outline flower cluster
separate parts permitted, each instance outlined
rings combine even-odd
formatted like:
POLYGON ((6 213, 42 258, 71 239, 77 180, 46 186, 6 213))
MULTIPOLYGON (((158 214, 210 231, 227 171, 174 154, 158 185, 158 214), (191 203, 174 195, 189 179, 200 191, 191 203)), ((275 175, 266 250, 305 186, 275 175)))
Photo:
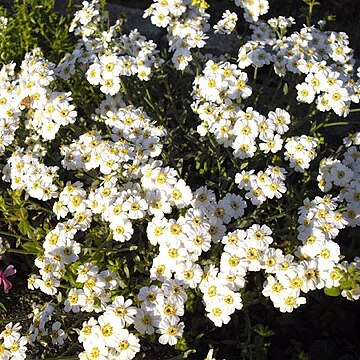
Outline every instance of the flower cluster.
MULTIPOLYGON (((305 302, 305 298, 300 296, 301 292, 306 293, 311 290, 338 287, 342 276, 340 270, 346 268, 345 264, 339 262, 342 258, 339 245, 334 241, 340 230, 344 228, 349 223, 338 209, 338 199, 329 195, 322 197, 315 197, 315 200, 304 199, 304 205, 299 208, 298 229, 298 238, 301 243, 296 254, 300 260, 296 261, 292 255, 287 255, 285 258, 278 262, 280 266, 276 272, 268 277, 264 285, 263 295, 270 297, 276 308, 277 306, 282 312, 289 311, 305 302)), ((349 294, 344 292, 342 296, 349 296, 349 294)), ((280 249, 275 250, 280 254, 280 249)))
POLYGON ((111 291, 118 288, 118 281, 116 275, 112 271, 108 270, 99 271, 98 267, 89 263, 85 263, 84 265, 80 265, 77 270, 77 275, 76 282, 81 284, 82 288, 72 288, 69 292, 67 298, 64 303, 64 308, 65 312, 72 312, 77 313, 81 311, 84 312, 101 312, 110 302, 111 291))
POLYGON ((79 342, 83 344, 84 351, 79 354, 79 359, 125 359, 131 359, 135 357, 136 353, 140 351, 140 342, 137 336, 130 332, 125 326, 133 324, 136 308, 131 306, 132 300, 126 300, 121 296, 115 298, 113 302, 105 308, 104 313, 96 319, 92 317, 87 321, 83 323, 79 336, 79 342))
POLYGON ((168 33, 169 47, 170 51, 174 51, 172 61, 176 69, 181 70, 185 69, 192 59, 191 50, 194 48, 201 48, 205 46, 205 41, 207 38, 206 33, 210 28, 208 21, 209 16, 205 11, 204 7, 193 5, 191 0, 177 0, 165 1, 157 0, 144 12, 144 17, 150 16, 152 24, 159 27, 167 28, 168 33))
MULTIPOLYGON (((192 201, 192 206, 185 214, 177 219, 161 220, 154 218, 148 225, 147 231, 149 240, 153 245, 159 244, 159 255, 154 259, 150 274, 150 279, 162 281, 164 287, 170 287, 174 291, 173 297, 179 298, 176 303, 180 308, 178 315, 183 315, 183 306, 186 300, 185 290, 189 288, 194 289, 199 287, 204 295, 204 300, 207 307, 213 304, 207 297, 209 283, 210 279, 208 274, 210 271, 214 277, 217 273, 212 266, 203 268, 197 263, 203 252, 208 252, 213 244, 219 243, 225 234, 227 224, 233 219, 241 218, 247 205, 240 195, 229 194, 217 202, 213 192, 204 186, 194 192, 194 197, 192 201)), ((230 320, 229 316, 237 308, 241 308, 241 302, 240 295, 233 292, 239 289, 236 284, 244 283, 244 279, 235 276, 232 285, 226 282, 226 275, 221 273, 220 277, 224 282, 224 290, 216 299, 224 303, 232 301, 228 308, 226 319, 230 320), (226 290, 225 282, 228 286, 226 290)), ((171 325, 182 331, 183 326, 177 318, 171 325)), ((218 326, 221 326, 219 322, 221 318, 214 318, 210 315, 210 319, 218 326)), ((208 314, 214 314, 211 309, 208 314)), ((171 342, 175 344, 175 338, 171 342)), ((165 299, 167 296, 164 289, 165 299)))
POLYGON ((0 358, 8 360, 21 360, 26 358, 26 354, 28 341, 26 337, 21 335, 21 331, 22 327, 19 323, 14 324, 11 322, 6 325, 4 329, 0 334, 0 358))
POLYGON ((345 217, 350 226, 354 227, 360 225, 360 184, 359 180, 360 170, 360 158, 359 143, 356 145, 349 145, 343 155, 343 160, 328 158, 323 159, 320 163, 319 174, 317 178, 320 189, 325 192, 336 189, 340 201, 345 202, 346 208, 345 217))
POLYGON ((303 135, 297 136, 288 138, 284 147, 286 150, 284 154, 285 155, 285 159, 290 161, 290 167, 299 172, 303 172, 309 168, 311 160, 315 159, 317 154, 315 150, 318 144, 319 140, 314 137, 303 135))
POLYGON ((235 183, 238 184, 238 188, 247 191, 245 197, 250 200, 253 205, 261 205, 267 198, 271 199, 275 198, 279 199, 286 191, 285 180, 287 171, 283 168, 276 166, 270 166, 264 171, 260 171, 256 174, 254 174, 254 170, 244 171, 235 175, 235 183))
POLYGON ((198 114, 202 122, 197 129, 199 134, 203 136, 209 132, 214 134, 218 143, 222 144, 226 147, 234 147, 234 156, 245 158, 247 153, 251 153, 254 146, 250 146, 255 138, 258 134, 258 128, 255 121, 250 121, 257 116, 261 116, 251 108, 244 112, 237 103, 238 100, 248 98, 252 92, 251 86, 247 85, 248 78, 247 74, 243 72, 235 65, 228 62, 222 62, 218 63, 210 60, 206 64, 202 74, 194 80, 193 95, 194 101, 192 105, 193 111, 198 114))
MULTIPOLYGON (((19 120, 21 115, 25 112, 25 128, 28 129, 35 138, 39 136, 48 141, 53 140, 61 127, 75 122, 77 114, 74 110, 74 106, 69 102, 72 100, 70 92, 64 92, 52 91, 49 86, 54 79, 54 70, 55 65, 43 58, 39 49, 35 49, 32 53, 27 54, 21 65, 22 71, 16 76, 14 72, 15 64, 4 66, 1 70, 1 80, 2 96, 0 100, 0 116, 1 120, 0 131, 1 136, 0 145, 0 153, 4 152, 6 146, 10 145, 15 140, 15 133, 20 125, 19 120)), ((31 136, 28 143, 31 144, 31 136)))
POLYGON ((70 92, 64 92, 52 91, 49 86, 54 79, 54 69, 55 65, 41 57, 41 53, 37 54, 35 51, 34 55, 25 57, 21 65, 22 71, 19 81, 20 90, 23 98, 21 104, 28 110, 25 119, 26 119, 25 126, 39 135, 45 140, 53 140, 61 127, 74 123, 76 119, 77 113, 74 109, 75 107, 70 103, 72 100, 70 92))
POLYGON ((230 34, 234 31, 238 18, 236 13, 235 12, 231 12, 227 9, 222 15, 222 19, 217 22, 218 23, 214 25, 214 32, 216 33, 229 35, 230 34))
MULTIPOLYGON (((273 63, 275 73, 280 76, 284 76, 288 72, 300 75, 305 75, 305 79, 296 86, 298 102, 315 103, 318 110, 323 112, 333 110, 338 116, 348 116, 351 101, 359 103, 359 80, 355 81, 352 77, 354 70, 353 50, 349 46, 349 41, 346 34, 320 30, 315 27, 303 27, 299 32, 295 32, 289 36, 282 36, 277 40, 275 32, 270 26, 263 22, 259 22, 251 25, 253 32, 252 40, 240 47, 238 57, 238 64, 240 68, 245 68, 251 65, 259 67, 273 63)), ((287 20, 285 24, 291 24, 292 20, 287 20)), ((273 27, 275 21, 270 21, 273 27)), ((280 28, 277 20, 276 25, 280 28)))
POLYGON ((231 146, 234 150, 232 155, 241 159, 253 157, 257 149, 255 140, 258 136, 261 142, 258 147, 265 153, 275 153, 282 149, 283 140, 280 136, 289 130, 290 114, 284 110, 279 108, 269 112, 267 118, 251 107, 242 110, 238 99, 246 99, 252 94, 251 86, 247 85, 248 77, 246 73, 241 71, 236 65, 225 62, 215 63, 210 59, 206 64, 202 74, 194 83, 193 96, 195 100, 192 106, 194 112, 198 114, 202 122, 197 129, 200 135, 204 136, 208 132, 213 133, 218 143, 227 147, 231 146))
POLYGON ((42 157, 29 151, 29 152, 24 151, 24 149, 19 148, 12 153, 3 169, 3 180, 11 183, 11 188, 14 190, 24 190, 32 197, 41 200, 46 201, 50 199, 58 197, 58 187, 54 182, 58 175, 57 174, 59 167, 55 166, 48 166, 44 165, 42 157))
POLYGON ((53 319, 56 315, 55 312, 55 307, 50 303, 46 303, 43 305, 34 305, 33 310, 31 315, 32 319, 32 323, 29 328, 29 333, 28 337, 30 345, 34 345, 38 342, 45 342, 49 344, 61 346, 64 345, 64 342, 67 338, 67 333, 62 329, 62 325, 60 321, 53 321, 53 319))
POLYGON ((28 280, 28 285, 30 289, 39 289, 46 294, 53 295, 57 293, 60 285, 60 280, 65 273, 65 266, 76 261, 81 251, 81 247, 80 243, 74 240, 75 235, 81 228, 75 219, 72 219, 65 222, 58 223, 56 227, 47 234, 43 244, 44 254, 35 259, 35 265, 38 267, 41 277, 34 275, 30 276, 28 280))
POLYGON ((136 30, 132 30, 129 35, 123 35, 113 40, 114 44, 108 46, 104 50, 101 46, 92 55, 90 59, 91 63, 86 73, 87 80, 93 85, 101 85, 100 89, 104 94, 114 95, 118 93, 120 89, 120 76, 127 76, 136 75, 142 80, 149 80, 151 72, 153 67, 158 67, 162 62, 156 56, 158 52, 155 43, 151 41, 146 41, 146 38, 136 30))
POLYGON ((19 126, 19 119, 21 112, 19 108, 21 101, 15 90, 16 88, 17 80, 15 74, 15 68, 16 64, 12 63, 1 68, 0 73, 0 89, 1 93, 0 102, 0 154, 4 153, 6 147, 14 141, 15 137, 15 133, 19 126))
MULTIPOLYGON (((268 10, 268 0, 235 0, 235 4, 244 8, 252 37, 239 49, 236 63, 205 56, 205 62, 184 75, 193 77, 191 110, 201 119, 196 132, 202 136, 209 135, 209 154, 190 154, 191 158, 172 157, 172 142, 164 125, 172 126, 173 115, 186 130, 189 108, 167 99, 148 108, 152 94, 138 101, 125 92, 126 76, 133 76, 134 87, 146 86, 138 80, 148 80, 164 62, 154 42, 145 38, 136 29, 124 36, 121 21, 103 31, 104 18, 101 14, 100 0, 83 1, 83 8, 75 14, 70 30, 80 37, 73 52, 56 65, 45 59, 38 48, 27 54, 18 71, 14 63, 0 69, 0 145, 2 179, 22 196, 27 210, 4 213, 4 219, 17 225, 17 212, 28 218, 30 247, 36 255, 34 265, 39 270, 28 278, 28 289, 37 290, 58 301, 33 306, 32 322, 25 337, 20 335, 21 325, 9 323, 0 334, 0 359, 25 359, 28 344, 41 343, 62 346, 69 337, 83 344, 79 359, 133 359, 140 350, 140 339, 146 336, 172 346, 182 338, 185 328, 184 311, 193 305, 189 297, 200 296, 206 316, 217 328, 230 322, 232 314, 246 303, 246 285, 260 279, 260 291, 281 312, 290 312, 306 302, 304 294, 317 289, 337 289, 348 300, 360 299, 360 257, 345 262, 336 238, 342 229, 360 225, 360 132, 345 138, 343 148, 331 149, 316 137, 323 124, 301 124, 293 103, 309 104, 316 123, 318 111, 333 111, 338 116, 347 116, 351 102, 360 101, 360 76, 354 81, 354 59, 346 34, 321 31, 314 26, 286 35, 295 19, 280 16, 264 22, 257 19, 268 10), (263 75, 258 68, 271 64, 269 82, 289 72, 296 75, 283 92, 292 94, 290 100, 262 104, 259 95, 250 99, 263 75), (212 178, 203 186, 191 173, 204 156, 218 154, 220 146, 225 148, 211 174, 222 178, 218 187, 211 188, 212 178), (92 106, 82 106, 79 94, 68 91, 85 82, 92 106), (316 177, 319 187, 297 194, 299 186, 290 182, 294 177, 312 185, 316 177), (310 165, 320 153, 322 158, 318 174, 310 165), (35 231, 35 224, 42 221, 41 211, 48 211, 46 220, 35 231), (68 332, 63 329, 72 318, 77 319, 68 332), (254 84, 250 84, 249 72, 253 74, 254 84)), ((156 26, 166 28, 175 69, 184 70, 194 56, 193 50, 204 46, 209 27, 205 0, 156 0, 144 14, 156 26)), ((214 28, 217 33, 230 34, 236 28, 237 14, 227 10, 214 28)), ((16 272, 10 264, 5 271, 0 271, 0 283, 8 293, 12 286, 6 278, 16 272)), ((1 209, 6 208, 10 195, 1 195, 1 209)), ((27 249, 25 236, 20 236, 21 253, 27 249)), ((194 130, 187 134, 195 143, 198 136, 194 130)), ((163 72, 158 78, 166 84, 163 72)), ((272 98, 276 101, 279 85, 272 98)), ((206 358, 214 358, 211 350, 206 358)), ((0 254, 3 246, 0 236, 0 254)))
POLYGON ((287 18, 283 16, 279 16, 279 17, 269 19, 268 22, 268 23, 271 27, 273 29, 276 31, 280 31, 280 32, 285 29, 290 27, 295 24, 295 20, 293 17, 289 17, 287 18))
POLYGON ((98 14, 100 7, 100 0, 93 0, 90 4, 85 1, 82 9, 75 14, 75 18, 70 29, 75 29, 75 34, 82 36, 72 54, 67 54, 59 65, 56 71, 61 78, 68 79, 75 73, 76 65, 78 63, 82 71, 86 70, 86 77, 90 84, 95 85, 100 85, 100 91, 113 96, 120 92, 120 77, 135 75, 141 80, 148 81, 153 70, 157 68, 164 62, 158 55, 157 45, 151 40, 147 40, 137 29, 132 30, 128 35, 122 33, 121 28, 121 23, 119 20, 106 31, 101 31, 101 19, 98 14))
POLYGON ((94 131, 83 134, 75 141, 68 146, 61 147, 61 153, 64 157, 62 164, 64 168, 73 170, 80 169, 87 171, 98 168, 101 174, 107 175, 117 172, 130 178, 133 176, 136 178, 141 165, 145 164, 149 159, 160 155, 162 148, 160 140, 165 134, 165 130, 153 123, 144 112, 131 106, 125 106, 119 97, 116 99, 110 97, 100 103, 100 107, 97 111, 96 119, 103 122, 111 128, 111 140, 94 131))
POLYGON ((89 40, 89 37, 94 34, 97 30, 101 22, 100 11, 100 1, 93 1, 90 3, 87 1, 82 1, 82 8, 74 14, 74 17, 71 23, 69 28, 69 32, 74 32, 76 36, 81 36, 84 41, 89 40))
POLYGON ((139 292, 137 297, 141 303, 141 308, 137 310, 134 325, 135 329, 141 334, 152 334, 156 333, 160 334, 159 341, 162 344, 175 345, 182 336, 184 328, 184 323, 180 321, 180 317, 185 313, 185 303, 187 299, 187 295, 185 290, 179 281, 170 279, 166 279, 160 288, 154 284, 149 287, 142 287, 139 292))
POLYGON ((267 13, 269 9, 269 4, 268 0, 234 0, 236 6, 240 6, 244 11, 244 17, 246 21, 251 23, 256 22, 259 20, 259 16, 263 15, 267 13))

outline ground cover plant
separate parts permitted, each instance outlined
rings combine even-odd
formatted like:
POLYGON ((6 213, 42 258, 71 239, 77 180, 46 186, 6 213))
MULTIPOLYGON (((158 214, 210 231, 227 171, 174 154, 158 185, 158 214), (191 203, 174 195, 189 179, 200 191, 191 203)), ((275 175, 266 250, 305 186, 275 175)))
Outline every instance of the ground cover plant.
POLYGON ((360 137, 359 126, 360 72, 347 34, 331 29, 330 17, 316 14, 317 1, 305 0, 300 19, 289 16, 270 16, 268 0, 230 0, 218 16, 210 17, 211 8, 205 0, 158 0, 148 4, 143 16, 163 30, 165 40, 158 44, 135 29, 125 33, 123 17, 111 25, 103 1, 85 2, 62 17, 54 11, 52 1, 31 0, 0 7, 1 56, 0 83, 0 266, 0 359, 224 359, 312 359, 357 359, 359 350, 356 322, 359 317, 360 277, 359 236, 360 212, 360 137), (205 46, 212 33, 236 43, 235 51, 208 53, 205 46))

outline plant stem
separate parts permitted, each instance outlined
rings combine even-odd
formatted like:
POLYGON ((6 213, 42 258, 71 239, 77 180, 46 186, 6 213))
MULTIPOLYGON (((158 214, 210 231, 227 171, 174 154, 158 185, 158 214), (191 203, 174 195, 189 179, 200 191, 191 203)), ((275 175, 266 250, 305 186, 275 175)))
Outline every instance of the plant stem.
POLYGON ((75 359, 73 360, 80 358, 77 356, 60 356, 58 357, 46 358, 43 360, 71 360, 75 359))
POLYGON ((107 241, 110 241, 108 240, 112 239, 112 234, 110 231, 108 235, 106 238, 103 242, 97 249, 97 251, 92 254, 89 258, 89 261, 93 260, 103 249, 104 251, 104 247, 107 241))
POLYGON ((29 200, 29 201, 31 204, 39 209, 44 211, 53 215, 54 214, 53 211, 47 208, 46 208, 34 201, 29 200))
POLYGON ((257 78, 258 68, 259 67, 255 66, 253 78, 253 79, 255 82, 257 78))
POLYGON ((351 122, 336 122, 332 123, 328 123, 323 125, 324 129, 326 127, 338 126, 345 125, 350 125, 354 123, 351 122))
POLYGON ((249 348, 249 360, 252 360, 252 350, 250 346, 251 342, 251 332, 252 330, 251 323, 249 315, 247 311, 244 311, 245 329, 245 330, 247 334, 247 344, 249 348))
POLYGON ((22 238, 22 236, 21 236, 7 232, 3 231, 0 231, 0 235, 10 236, 11 237, 18 238, 22 238))
POLYGON ((7 252, 19 254, 23 254, 28 255, 30 254, 33 255, 35 254, 26 250, 16 249, 9 248, 8 250, 7 248, 7 252))
POLYGON ((26 320, 28 320, 28 317, 26 316, 22 316, 22 317, 6 318, 0 321, 1 324, 5 323, 14 322, 18 322, 26 320))
POLYGON ((68 359, 72 357, 65 357, 65 355, 66 355, 70 352, 77 346, 79 346, 79 344, 75 342, 64 352, 64 353, 60 355, 62 359, 63 358, 64 358, 68 359))

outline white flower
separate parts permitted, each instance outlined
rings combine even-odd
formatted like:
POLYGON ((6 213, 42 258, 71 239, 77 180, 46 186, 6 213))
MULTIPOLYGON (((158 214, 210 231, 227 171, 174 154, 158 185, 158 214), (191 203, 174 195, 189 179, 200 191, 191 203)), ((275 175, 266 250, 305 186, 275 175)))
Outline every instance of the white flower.
POLYGON ((17 340, 12 342, 12 343, 9 347, 10 352, 12 357, 11 358, 11 359, 18 360, 26 359, 27 344, 28 342, 27 338, 24 336, 21 337, 21 338, 17 340))
POLYGON ((94 340, 94 336, 96 336, 97 337, 100 330, 100 328, 97 321, 94 317, 92 317, 87 321, 83 322, 82 327, 79 334, 78 339, 80 343, 88 343, 92 341, 90 340, 94 340))
POLYGON ((134 320, 137 310, 132 304, 132 300, 130 299, 125 300, 123 296, 117 296, 110 305, 106 306, 105 310, 104 315, 106 315, 113 324, 115 326, 125 327, 126 324, 133 324, 134 320))
POLYGON ((85 305, 86 299, 86 295, 85 295, 83 290, 81 289, 72 289, 69 291, 68 298, 67 298, 64 303, 65 307, 64 309, 66 313, 67 312, 74 311, 72 312, 77 313, 80 311, 81 307, 85 305))
POLYGON ((290 124, 290 114, 286 111, 282 109, 278 108, 276 108, 275 112, 271 111, 268 115, 268 119, 272 121, 274 123, 276 132, 281 135, 288 131, 289 127, 288 128, 288 124, 290 124))
POLYGON ((20 323, 13 324, 12 322, 11 322, 6 325, 4 330, 2 331, 0 335, 0 339, 3 339, 3 343, 5 347, 9 348, 14 341, 18 341, 21 335, 20 332, 21 328, 20 323))
POLYGON ((162 285, 162 289, 164 293, 164 295, 170 302, 179 303, 185 303, 187 299, 187 295, 185 290, 182 286, 182 281, 170 279, 165 281, 162 285))
POLYGON ((213 322, 215 326, 220 327, 224 324, 227 324, 230 320, 229 311, 220 300, 221 299, 217 298, 216 299, 206 306, 205 310, 208 312, 207 317, 213 322))
POLYGON ((176 344, 178 340, 182 337, 184 329, 184 323, 180 322, 175 318, 177 317, 166 317, 161 321, 159 325, 159 329, 156 332, 162 335, 159 338, 159 343, 164 344, 162 345, 168 344, 172 346, 176 344))
POLYGON ((124 242, 130 240, 134 231, 132 225, 131 221, 129 219, 123 212, 121 217, 119 216, 115 221, 110 223, 110 227, 113 231, 113 239, 120 242, 124 242))
POLYGON ((100 82, 101 87, 100 88, 101 92, 105 93, 103 94, 108 94, 112 96, 116 95, 120 90, 120 83, 119 78, 115 77, 115 78, 108 77, 110 78, 102 78, 100 82))
POLYGON ((278 303, 274 303, 274 306, 278 308, 281 312, 285 313, 286 312, 291 312, 295 309, 301 305, 306 303, 306 298, 302 297, 299 297, 294 290, 287 290, 283 292, 281 297, 278 303))
POLYGON ((302 83, 295 86, 298 92, 297 99, 300 102, 311 103, 314 101, 315 97, 315 93, 314 88, 310 85, 306 83, 302 83))
POLYGON ((176 268, 176 273, 175 278, 180 281, 181 281, 181 284, 185 287, 196 288, 196 286, 200 283, 202 279, 203 271, 200 266, 192 261, 186 261, 178 264, 176 268))
POLYGON ((283 295, 282 295, 286 290, 285 286, 276 277, 269 275, 263 285, 263 287, 262 294, 267 297, 270 297, 271 301, 275 304, 280 303, 283 295))

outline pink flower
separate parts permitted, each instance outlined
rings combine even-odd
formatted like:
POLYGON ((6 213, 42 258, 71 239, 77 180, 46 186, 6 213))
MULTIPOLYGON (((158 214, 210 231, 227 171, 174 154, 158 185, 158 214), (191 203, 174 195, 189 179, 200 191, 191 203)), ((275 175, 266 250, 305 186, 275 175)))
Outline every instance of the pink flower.
POLYGON ((10 281, 6 278, 13 275, 16 273, 16 270, 13 265, 10 265, 3 271, 0 270, 0 287, 2 283, 4 286, 4 292, 7 294, 10 290, 12 287, 12 283, 11 285, 10 281))

